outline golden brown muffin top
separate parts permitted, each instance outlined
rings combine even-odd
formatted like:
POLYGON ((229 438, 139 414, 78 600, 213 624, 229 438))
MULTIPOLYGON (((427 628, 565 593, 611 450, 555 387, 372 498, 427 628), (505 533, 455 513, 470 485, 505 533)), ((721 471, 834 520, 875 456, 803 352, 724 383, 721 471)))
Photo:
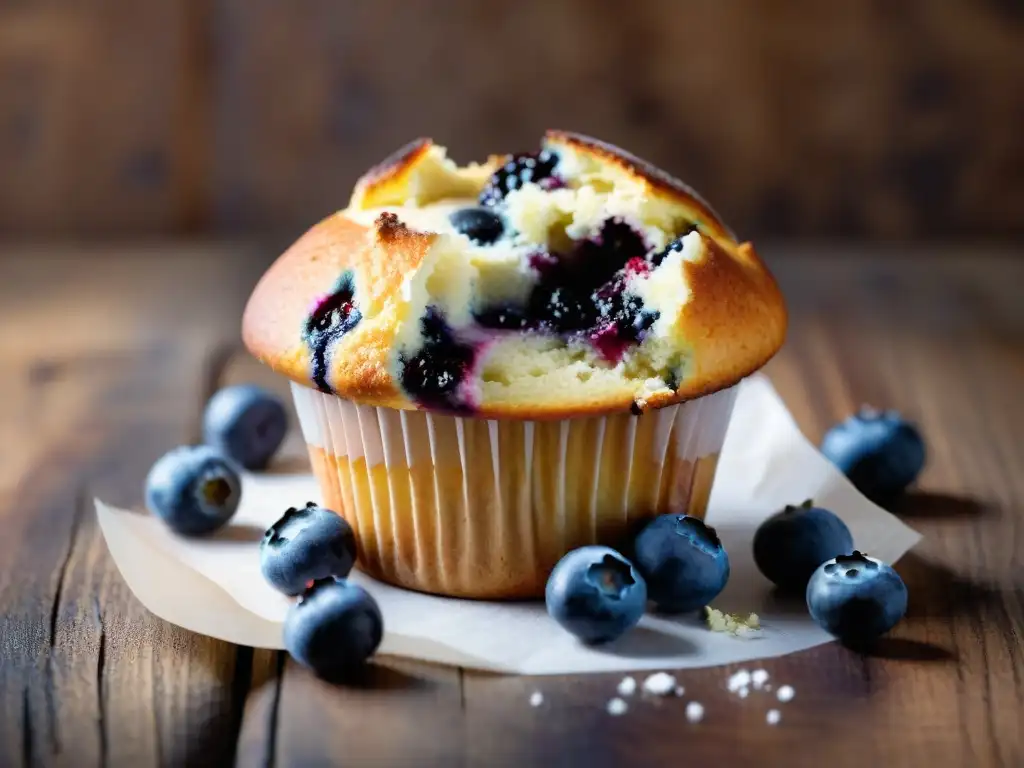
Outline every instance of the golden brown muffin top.
POLYGON ((250 299, 243 320, 244 341, 255 356, 292 380, 365 404, 405 409, 427 409, 493 418, 563 418, 666 405, 731 386, 766 363, 783 343, 787 317, 776 283, 749 243, 739 244, 710 206, 685 184, 622 149, 576 134, 549 130, 537 154, 493 156, 486 163, 460 167, 447 158, 445 150, 425 138, 411 143, 366 173, 357 183, 350 204, 307 231, 264 275, 250 299))

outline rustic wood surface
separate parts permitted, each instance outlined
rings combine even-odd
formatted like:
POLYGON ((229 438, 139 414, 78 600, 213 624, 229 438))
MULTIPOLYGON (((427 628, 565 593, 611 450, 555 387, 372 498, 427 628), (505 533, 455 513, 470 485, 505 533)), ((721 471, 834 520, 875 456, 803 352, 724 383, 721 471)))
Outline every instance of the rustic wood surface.
POLYGON ((289 0, 74 0, 0 0, 0 234, 295 230, 344 205, 357 174, 415 136, 431 134, 462 160, 533 148, 544 127, 590 132, 664 165, 706 194, 739 232, 754 235, 910 236, 1024 234, 1024 15, 1021 0, 787 0, 634 0, 628 3, 588 0, 289 0))
MULTIPOLYGON (((358 685, 332 689, 276 653, 242 648, 189 633, 150 615, 128 591, 107 553, 88 501, 95 495, 122 505, 139 504, 145 470, 166 448, 197 438, 199 412, 207 395, 225 381, 253 380, 281 385, 237 350, 240 305, 271 251, 242 245, 75 249, 0 248, 0 522, 0 766, 314 765, 921 765, 1016 766, 1024 764, 1021 712, 1024 708, 1024 429, 1024 261, 1019 250, 931 249, 927 260, 902 250, 765 247, 792 306, 793 333, 768 372, 811 438, 862 402, 898 407, 920 422, 931 456, 919 488, 894 509, 926 537, 897 567, 910 586, 910 613, 876 657, 860 657, 833 644, 763 663, 776 684, 791 683, 797 691, 776 728, 765 725, 766 698, 739 700, 724 690, 730 667, 682 672, 687 694, 707 707, 703 723, 687 724, 681 700, 635 702, 626 716, 611 719, 603 709, 621 675, 522 679, 381 659, 358 685), (546 695, 540 709, 527 704, 534 689, 546 695)), ((284 458, 302 455, 293 436, 284 458)))

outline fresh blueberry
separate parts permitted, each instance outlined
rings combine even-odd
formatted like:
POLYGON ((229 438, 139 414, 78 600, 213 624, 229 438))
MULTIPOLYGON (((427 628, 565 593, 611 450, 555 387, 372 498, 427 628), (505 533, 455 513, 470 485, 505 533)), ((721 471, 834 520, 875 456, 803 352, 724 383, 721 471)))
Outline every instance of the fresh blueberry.
POLYGON ((647 590, 643 579, 632 565, 619 553, 609 548, 600 546, 586 546, 569 552, 557 564, 548 579, 545 592, 547 611, 561 626, 585 643, 594 645, 609 642, 617 638, 638 623, 644 612, 647 599, 647 590))
POLYGON ((183 535, 196 536, 210 533, 227 523, 236 511, 241 497, 241 484, 238 472, 227 457, 210 446, 187 446, 174 449, 155 461, 146 478, 145 496, 147 507, 174 531, 183 535))
POLYGON ((285 618, 283 635, 285 648, 294 659, 326 680, 338 680, 362 666, 377 650, 383 635, 383 620, 378 604, 366 590, 350 582, 325 579, 314 583, 289 610, 285 618))
POLYGON ((224 388, 215 393, 206 406, 203 421, 204 442, 221 451, 238 464, 249 470, 257 470, 265 468, 282 443, 288 428, 288 417, 284 406, 279 398, 255 385, 238 385, 224 388))
POLYGON ((497 205, 504 201, 507 194, 522 187, 526 183, 532 182, 551 187, 558 185, 544 182, 556 182, 554 174, 559 160, 558 156, 547 150, 537 153, 514 155, 492 175, 479 197, 480 205, 497 205))
POLYGON ((822 564, 811 577, 806 590, 806 600, 811 617, 824 629, 849 646, 866 645, 896 625, 906 612, 908 596, 906 586, 898 574, 887 564, 854 551, 851 555, 841 555, 822 564))
POLYGON ((487 245, 495 242, 503 235, 505 226, 502 217, 489 208, 476 207, 460 209, 451 214, 450 221, 455 229, 476 243, 482 245, 487 245))
POLYGON ((634 542, 634 563, 647 582, 650 597, 660 611, 667 613, 681 613, 695 611, 705 606, 724 589, 730 574, 729 559, 715 530, 697 518, 684 515, 668 514, 655 518, 643 528, 634 542))
POLYGON ((261 570, 264 577, 272 586, 287 595, 299 595, 309 582, 330 577, 345 579, 350 572, 356 560, 356 545, 354 533, 347 521, 335 512, 310 502, 305 507, 288 509, 281 518, 267 530, 260 546, 261 570))
POLYGON ((756 565, 765 577, 783 589, 795 591, 805 591, 809 579, 820 564, 836 556, 849 554, 854 549, 853 537, 845 523, 833 513, 825 509, 816 507, 809 500, 800 506, 790 506, 766 519, 758 528, 753 538, 753 554, 756 565))
POLYGON ((822 453, 838 467, 865 496, 877 502, 889 501, 907 488, 919 475, 925 463, 926 454, 924 442, 917 428, 895 411, 880 412, 869 408, 862 408, 859 412, 834 427, 825 435, 821 447, 822 453))

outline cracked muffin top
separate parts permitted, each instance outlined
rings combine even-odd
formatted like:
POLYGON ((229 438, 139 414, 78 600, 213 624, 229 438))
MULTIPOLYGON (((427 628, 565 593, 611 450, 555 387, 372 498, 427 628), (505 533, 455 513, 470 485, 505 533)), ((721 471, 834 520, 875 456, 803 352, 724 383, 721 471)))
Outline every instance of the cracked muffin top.
POLYGON ((460 167, 447 158, 445 149, 424 138, 411 143, 366 173, 357 183, 348 206, 314 226, 274 263, 255 288, 242 318, 245 344, 256 357, 290 379, 362 404, 500 418, 556 419, 659 407, 729 387, 765 364, 783 343, 788 318, 776 283, 749 243, 739 243, 708 204, 688 186, 624 150, 578 134, 549 130, 535 153, 491 157, 484 163, 460 167))

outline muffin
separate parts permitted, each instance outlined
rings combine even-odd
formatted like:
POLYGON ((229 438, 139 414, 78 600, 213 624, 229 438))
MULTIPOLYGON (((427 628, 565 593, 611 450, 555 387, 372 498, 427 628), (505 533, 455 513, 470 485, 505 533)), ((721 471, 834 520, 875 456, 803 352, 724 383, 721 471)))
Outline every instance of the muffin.
POLYGON ((325 504, 346 517, 357 534, 360 570, 388 583, 441 595, 492 599, 540 597, 552 566, 569 550, 585 544, 617 544, 638 522, 666 512, 704 516, 738 383, 771 359, 784 340, 787 313, 775 282, 748 242, 740 244, 708 204, 682 182, 621 149, 581 135, 549 130, 535 153, 492 157, 483 163, 459 167, 430 139, 414 141, 366 173, 357 183, 348 206, 308 230, 265 274, 250 297, 243 320, 244 343, 257 358, 291 380, 299 419, 325 504))

